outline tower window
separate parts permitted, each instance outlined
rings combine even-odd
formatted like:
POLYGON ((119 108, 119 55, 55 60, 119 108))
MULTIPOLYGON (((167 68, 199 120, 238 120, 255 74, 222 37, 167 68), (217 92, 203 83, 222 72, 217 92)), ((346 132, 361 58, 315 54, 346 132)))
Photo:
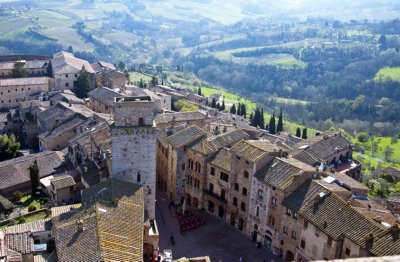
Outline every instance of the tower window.
POLYGON ((139 118, 139 126, 144 126, 144 118, 139 118))
POLYGON ((141 178, 141 176, 140 172, 137 172, 137 182, 140 182, 141 178))

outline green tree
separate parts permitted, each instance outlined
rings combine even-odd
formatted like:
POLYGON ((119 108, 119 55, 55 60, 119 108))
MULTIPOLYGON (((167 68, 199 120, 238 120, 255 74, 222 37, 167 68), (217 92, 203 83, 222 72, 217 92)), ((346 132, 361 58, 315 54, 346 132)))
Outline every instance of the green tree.
POLYGON ((225 103, 223 99, 220 109, 220 111, 224 111, 225 109, 225 103))
POLYGON ((236 114, 236 106, 237 105, 233 104, 230 109, 230 113, 232 114, 236 114))
POLYGON ((301 135, 301 131, 300 127, 297 127, 296 132, 296 137, 299 137, 300 139, 301 135))
POLYGON ((35 159, 32 165, 29 166, 29 172, 31 183, 31 192, 32 196, 35 196, 36 194, 37 189, 40 185, 39 169, 38 167, 37 160, 35 159))
POLYGON ((158 78, 156 76, 152 76, 151 84, 152 86, 153 87, 157 85, 158 85, 158 78))
POLYGON ((384 155, 384 159, 385 161, 389 161, 390 157, 393 155, 394 151, 394 149, 392 147, 388 146, 386 146, 383 151, 384 155))
POLYGON ((75 92, 77 96, 78 97, 82 99, 87 97, 87 95, 90 90, 91 77, 90 73, 86 70, 84 66, 83 66, 81 70, 75 86, 75 92))
POLYGON ((247 115, 247 111, 246 106, 243 102, 241 105, 241 109, 240 113, 241 111, 241 117, 242 115, 245 119, 247 115))
POLYGON ((22 78, 27 76, 27 72, 25 68, 24 67, 24 63, 19 60, 17 60, 15 64, 14 64, 12 69, 11 76, 13 78, 22 78))
POLYGON ((10 137, 6 134, 2 135, 0 135, 0 161, 8 160, 17 157, 18 151, 20 148, 20 144, 13 133, 10 137))
POLYGON ((283 130, 283 113, 281 108, 280 112, 277 126, 277 133, 282 132, 283 130))
POLYGON ((200 86, 197 91, 197 94, 201 96, 202 96, 202 91, 200 86))
POLYGON ((303 128, 302 137, 303 139, 307 139, 307 128, 303 128))
POLYGON ((118 69, 121 69, 119 70, 124 71, 126 67, 125 63, 121 61, 118 63, 118 69))
POLYGON ((269 126, 269 133, 271 134, 275 134, 276 132, 276 122, 274 114, 273 114, 271 118, 270 117, 269 126))
POLYGON ((364 143, 368 141, 369 139, 369 137, 367 133, 363 132, 359 132, 356 137, 357 137, 357 139, 360 143, 364 143))
POLYGON ((211 107, 213 108, 217 108, 217 102, 215 98, 213 98, 211 103, 211 107))
MULTIPOLYGON (((242 115, 241 112, 242 106, 241 108, 241 104, 239 101, 238 105, 237 112, 236 114, 240 116, 242 115)), ((400 137, 400 134, 399 135, 400 137)))

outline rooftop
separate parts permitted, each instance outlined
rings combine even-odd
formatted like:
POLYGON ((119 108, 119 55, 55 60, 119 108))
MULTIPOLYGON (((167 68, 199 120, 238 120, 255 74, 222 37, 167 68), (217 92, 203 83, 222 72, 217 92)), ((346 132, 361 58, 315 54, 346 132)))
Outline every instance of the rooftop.
POLYGON ((318 163, 327 161, 330 157, 336 154, 341 151, 346 150, 352 147, 352 143, 340 133, 335 133, 331 134, 327 134, 315 137, 310 139, 304 140, 296 144, 296 148, 293 152, 293 157, 310 165, 314 166, 318 163))
POLYGON ((277 157, 271 162, 266 165, 257 172, 256 172, 255 176, 258 180, 263 182, 267 184, 282 190, 286 189, 294 181, 296 176, 299 176, 307 172, 310 173, 315 172, 315 168, 308 166, 301 162, 291 158, 288 159, 284 158, 279 158, 277 157))
POLYGON ((206 155, 216 152, 221 148, 230 146, 235 143, 240 141, 243 139, 248 139, 249 135, 245 132, 242 130, 238 129, 233 131, 221 134, 220 135, 207 138, 203 139, 200 141, 190 146, 190 150, 191 149, 200 153, 206 155))
POLYGON ((144 207, 143 190, 140 186, 127 182, 114 179, 110 179, 94 186, 82 192, 83 207, 61 214, 54 219, 55 237, 58 258, 62 261, 141 261, 143 254, 143 237, 144 207))
POLYGON ((160 114, 156 116, 155 120, 156 124, 170 124, 174 122, 193 121, 198 120, 202 120, 206 119, 206 115, 203 113, 199 111, 192 111, 188 112, 184 112, 172 113, 160 114))
POLYGON ((25 78, 16 78, 4 79, 0 79, 0 89, 1 87, 12 86, 16 86, 31 85, 29 86, 36 85, 47 85, 48 81, 48 78, 46 77, 27 77, 25 78))
POLYGON ((56 177, 51 180, 51 184, 54 185, 55 189, 59 190, 60 189, 67 188, 76 185, 76 184, 74 180, 71 176, 67 175, 64 175, 56 177))
POLYGON ((112 107, 114 102, 114 99, 126 96, 113 90, 109 88, 105 87, 99 87, 93 90, 88 93, 88 97, 96 100, 99 101, 107 106, 112 107))
POLYGON ((210 163, 227 171, 231 171, 231 165, 232 161, 231 160, 232 156, 231 152, 227 149, 226 148, 222 148, 215 156, 210 159, 210 163))
POLYGON ((37 154, 33 154, 16 158, 11 160, 0 162, 0 190, 1 190, 20 184, 25 183, 30 181, 29 171, 28 169, 33 163, 36 158, 38 164, 39 170, 39 176, 42 178, 51 175, 51 174, 65 171, 66 167, 64 161, 64 154, 58 151, 46 151, 37 154))
POLYGON ((91 65, 86 61, 75 57, 73 54, 65 52, 61 52, 54 54, 52 60, 51 58, 51 62, 53 74, 67 74, 69 73, 74 74, 79 71, 84 67, 89 73, 95 73, 91 65))
POLYGON ((198 140, 207 136, 207 132, 195 125, 192 125, 180 131, 176 132, 176 133, 165 138, 164 139, 166 143, 170 144, 173 148, 177 148, 186 145, 188 145, 198 140))
POLYGON ((243 140, 236 144, 232 147, 231 152, 239 157, 243 158, 249 161, 256 162, 267 155, 271 153, 277 153, 285 151, 287 149, 280 146, 276 144, 274 144, 267 140, 243 140))

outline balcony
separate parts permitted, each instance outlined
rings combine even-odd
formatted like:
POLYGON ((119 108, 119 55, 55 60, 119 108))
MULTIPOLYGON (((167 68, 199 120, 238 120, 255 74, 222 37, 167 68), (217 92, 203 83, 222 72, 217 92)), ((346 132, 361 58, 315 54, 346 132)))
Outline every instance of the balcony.
POLYGON ((225 197, 221 197, 221 196, 213 192, 212 192, 209 190, 204 189, 203 192, 208 195, 226 204, 227 204, 228 201, 227 200, 225 197))

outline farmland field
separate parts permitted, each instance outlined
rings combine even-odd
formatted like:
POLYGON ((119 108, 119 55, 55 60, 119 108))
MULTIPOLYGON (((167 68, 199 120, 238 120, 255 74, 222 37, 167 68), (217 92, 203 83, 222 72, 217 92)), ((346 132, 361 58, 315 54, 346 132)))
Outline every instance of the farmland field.
POLYGON ((374 79, 375 80, 382 80, 389 79, 400 82, 400 67, 386 67, 379 70, 374 79))

